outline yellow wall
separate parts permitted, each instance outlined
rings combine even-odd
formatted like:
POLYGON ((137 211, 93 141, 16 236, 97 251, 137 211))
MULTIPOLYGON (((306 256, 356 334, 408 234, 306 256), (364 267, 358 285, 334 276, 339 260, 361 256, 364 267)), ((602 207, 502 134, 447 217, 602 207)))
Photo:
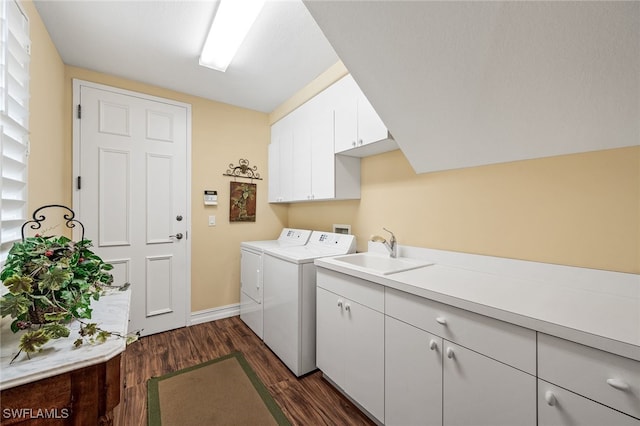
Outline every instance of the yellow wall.
POLYGON ((358 241, 358 250, 365 251, 371 234, 388 235, 380 228, 385 227, 395 232, 400 244, 624 272, 640 273, 640 146, 509 163, 442 172, 416 175, 400 150, 362 159, 362 200, 318 203, 291 204, 289 212, 289 226, 295 227, 331 230, 333 222, 351 224, 358 241))
MULTIPOLYGON (((640 146, 616 149, 416 175, 400 150, 362 159, 361 167, 361 200, 313 203, 290 204, 288 226, 330 231, 335 223, 350 224, 358 242, 358 250, 365 251, 371 234, 389 235, 382 230, 383 226, 395 232, 400 244, 519 259, 625 272, 640 273, 640 146)), ((313 83, 306 87, 276 110, 288 112, 326 86, 313 83)), ((339 62, 316 81, 330 81, 342 73, 339 62)), ((272 113, 271 122, 280 118, 272 113)))
POLYGON ((21 4, 29 17, 31 34, 30 93, 30 139, 28 205, 28 213, 45 204, 71 204, 71 193, 69 189, 71 173, 70 169, 71 145, 64 141, 64 113, 66 106, 64 102, 64 65, 43 24, 32 2, 25 1, 21 4))

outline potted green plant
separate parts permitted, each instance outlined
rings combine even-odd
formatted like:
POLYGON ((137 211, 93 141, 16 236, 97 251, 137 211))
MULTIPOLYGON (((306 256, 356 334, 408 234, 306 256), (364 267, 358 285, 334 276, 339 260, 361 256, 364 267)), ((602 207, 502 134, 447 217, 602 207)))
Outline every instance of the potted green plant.
POLYGON ((91 302, 99 299, 105 287, 111 285, 113 278, 109 271, 114 268, 90 250, 91 241, 83 239, 77 243, 64 236, 46 236, 36 235, 14 244, 10 250, 7 259, 0 275, 0 279, 9 292, 0 299, 0 314, 2 318, 9 316, 14 319, 10 327, 14 333, 23 332, 19 342, 19 350, 14 359, 23 351, 28 355, 39 350, 50 340, 70 336, 69 324, 74 320, 80 321, 79 337, 73 342, 76 347, 86 342, 104 342, 109 336, 118 334, 100 329, 97 324, 88 322, 92 313, 91 302))

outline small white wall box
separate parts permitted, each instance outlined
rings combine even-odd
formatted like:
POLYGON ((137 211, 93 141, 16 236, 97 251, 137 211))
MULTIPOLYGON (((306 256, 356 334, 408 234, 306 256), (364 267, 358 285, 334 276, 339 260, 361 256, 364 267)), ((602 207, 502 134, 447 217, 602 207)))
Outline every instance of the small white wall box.
POLYGON ((217 205, 217 191, 211 190, 205 190, 204 193, 204 205, 217 205))
POLYGON ((351 225, 345 224, 333 224, 333 232, 336 233, 343 234, 347 234, 347 235, 351 234, 351 225))

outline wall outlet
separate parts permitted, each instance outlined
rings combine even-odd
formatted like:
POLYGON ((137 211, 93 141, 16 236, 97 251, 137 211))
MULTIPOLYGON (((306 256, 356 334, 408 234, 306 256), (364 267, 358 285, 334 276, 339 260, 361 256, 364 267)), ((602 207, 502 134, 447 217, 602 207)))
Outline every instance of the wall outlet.
POLYGON ((210 215, 208 218, 208 226, 215 226, 216 224, 216 216, 214 215, 210 215))

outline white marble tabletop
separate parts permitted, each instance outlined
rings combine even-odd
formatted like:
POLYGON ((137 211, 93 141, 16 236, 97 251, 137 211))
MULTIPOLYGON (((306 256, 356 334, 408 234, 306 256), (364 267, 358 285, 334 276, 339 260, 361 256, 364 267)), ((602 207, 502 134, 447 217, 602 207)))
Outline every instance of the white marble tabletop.
MULTIPOLYGON (((13 334, 10 328, 11 318, 5 317, 0 322, 0 390, 3 390, 110 360, 126 349, 126 339, 113 336, 109 337, 106 342, 93 344, 86 343, 75 349, 73 343, 78 337, 79 322, 70 324, 71 332, 69 337, 51 340, 45 344, 40 352, 30 354, 30 358, 23 352, 11 363, 18 350, 18 342, 22 333, 13 334)), ((127 332, 131 290, 122 292, 114 291, 102 296, 99 300, 92 303, 93 313, 89 322, 97 323, 98 327, 106 331, 119 333, 124 336, 127 332)))

